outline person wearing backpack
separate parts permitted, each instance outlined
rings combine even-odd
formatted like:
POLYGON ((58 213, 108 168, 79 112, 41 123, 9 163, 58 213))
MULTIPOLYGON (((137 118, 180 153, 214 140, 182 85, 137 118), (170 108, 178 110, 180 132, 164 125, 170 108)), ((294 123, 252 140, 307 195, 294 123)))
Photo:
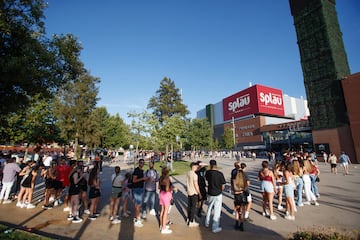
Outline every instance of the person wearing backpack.
POLYGON ((244 231, 244 227, 245 215, 246 207, 248 203, 247 200, 247 192, 248 182, 245 175, 244 171, 240 168, 239 168, 235 176, 232 180, 232 190, 234 194, 235 216, 235 229, 239 229, 240 231, 244 231), (239 225, 239 217, 241 222, 239 225))

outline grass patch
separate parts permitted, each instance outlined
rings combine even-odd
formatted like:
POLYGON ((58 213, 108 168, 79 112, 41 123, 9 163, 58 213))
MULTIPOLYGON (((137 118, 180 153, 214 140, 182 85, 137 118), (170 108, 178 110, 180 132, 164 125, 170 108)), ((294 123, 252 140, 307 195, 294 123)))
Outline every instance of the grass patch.
POLYGON ((50 240, 50 238, 44 237, 33 233, 27 232, 26 231, 14 228, 12 228, 2 225, 0 225, 0 239, 15 240, 50 240))
POLYGON ((351 231, 349 230, 344 230, 340 231, 334 227, 316 227, 308 229, 303 229, 294 233, 292 237, 289 238, 289 240, 355 240, 359 239, 359 234, 358 230, 351 231))
MULTIPOLYGON (((172 172, 170 172, 170 176, 183 175, 187 173, 190 169, 190 162, 181 160, 177 161, 173 161, 173 167, 174 171, 172 172)), ((167 164, 165 161, 155 162, 155 168, 159 174, 160 176, 161 174, 161 168, 167 164)), ((148 169, 148 166, 147 166, 143 168, 145 169, 144 170, 148 169)))

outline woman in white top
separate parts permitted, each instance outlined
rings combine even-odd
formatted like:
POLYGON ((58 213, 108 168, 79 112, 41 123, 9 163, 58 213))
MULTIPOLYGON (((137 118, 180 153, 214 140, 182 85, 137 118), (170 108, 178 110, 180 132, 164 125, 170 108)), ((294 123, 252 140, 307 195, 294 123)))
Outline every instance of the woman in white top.
POLYGON ((286 214, 285 219, 291 220, 295 220, 295 214, 294 216, 295 211, 294 198, 294 191, 295 187, 294 182, 294 176, 292 172, 291 167, 292 167, 290 163, 289 163, 285 166, 286 165, 281 165, 283 166, 284 174, 284 179, 285 181, 283 183, 284 187, 284 191, 286 199, 286 212, 290 214, 286 214))
POLYGON ((311 203, 314 205, 318 206, 317 199, 311 189, 311 183, 310 174, 313 170, 313 167, 311 163, 310 164, 311 159, 309 156, 308 158, 304 160, 303 177, 304 185, 304 189, 307 201, 303 203, 305 204, 303 205, 310 205, 311 203))

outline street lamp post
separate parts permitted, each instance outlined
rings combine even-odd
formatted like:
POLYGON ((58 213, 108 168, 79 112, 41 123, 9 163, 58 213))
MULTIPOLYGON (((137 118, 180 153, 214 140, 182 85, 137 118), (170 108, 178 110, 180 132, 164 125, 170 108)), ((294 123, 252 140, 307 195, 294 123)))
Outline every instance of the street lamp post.
POLYGON ((235 132, 235 128, 234 117, 232 117, 232 126, 233 136, 233 140, 234 150, 236 145, 235 132))

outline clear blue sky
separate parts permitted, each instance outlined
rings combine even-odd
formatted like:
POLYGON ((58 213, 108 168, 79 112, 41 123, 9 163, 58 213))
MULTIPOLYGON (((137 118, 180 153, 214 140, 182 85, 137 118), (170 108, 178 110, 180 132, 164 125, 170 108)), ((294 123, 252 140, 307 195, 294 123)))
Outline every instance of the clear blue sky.
MULTIPOLYGON (((176 87, 182 90, 183 101, 191 113, 188 117, 195 118, 197 112, 210 103, 217 103, 224 98, 248 87, 250 82, 281 89, 283 93, 296 97, 306 97, 295 30, 288 0, 253 0, 249 1, 231 0, 180 0, 176 1, 162 0, 107 0, 103 1, 93 0, 48 0, 49 5, 45 12, 47 34, 63 34, 70 33, 76 36, 82 44, 83 48, 81 59, 92 75, 101 79, 98 106, 105 106, 111 115, 118 113, 128 123, 127 113, 131 111, 141 112, 146 109, 149 100, 160 87, 160 81, 165 77, 171 78, 175 83, 176 87)), ((336 5, 341 29, 350 67, 351 73, 360 72, 360 0, 338 0, 336 5)))

